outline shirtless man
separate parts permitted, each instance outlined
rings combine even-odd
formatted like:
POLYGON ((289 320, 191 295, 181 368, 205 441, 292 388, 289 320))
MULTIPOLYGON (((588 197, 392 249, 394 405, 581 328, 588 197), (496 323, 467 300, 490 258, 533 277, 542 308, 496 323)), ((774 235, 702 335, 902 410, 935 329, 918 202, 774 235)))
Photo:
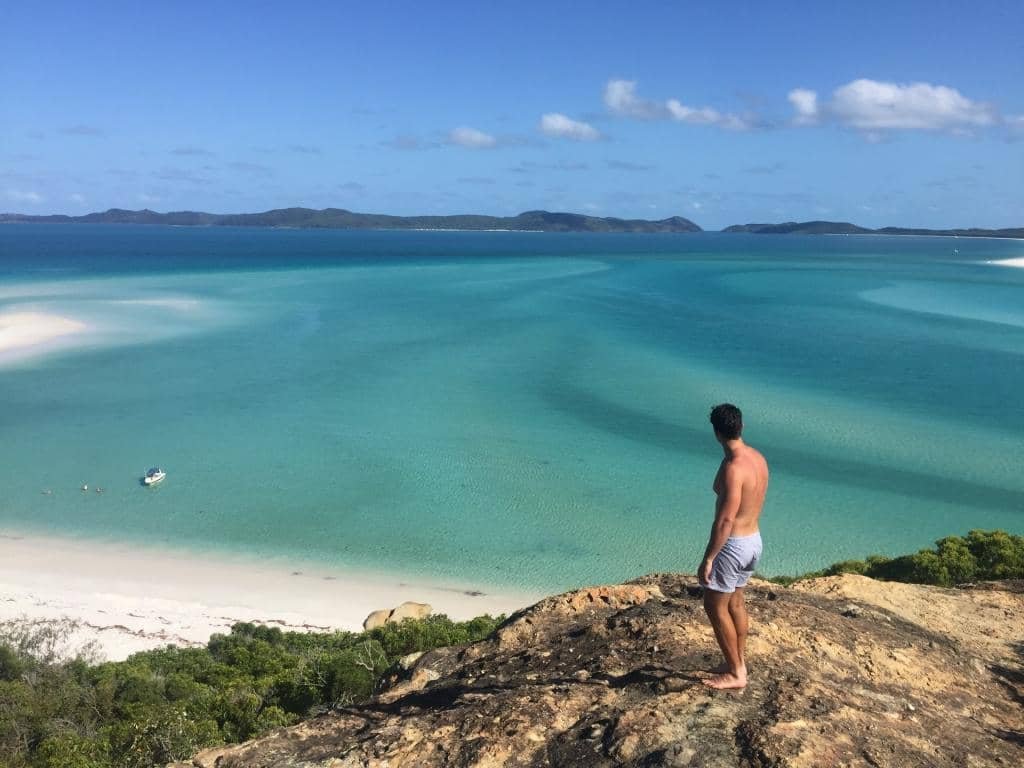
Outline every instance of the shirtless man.
POLYGON ((758 524, 767 489, 769 477, 767 462, 757 450, 745 444, 741 436, 743 427, 741 410, 730 404, 720 404, 712 409, 710 417, 716 439, 723 446, 724 456, 712 485, 717 497, 715 518, 704 557, 698 569, 698 578, 704 589, 704 606, 725 661, 704 684, 717 689, 740 689, 746 686, 745 644, 748 626, 743 590, 754 570, 762 553, 762 545, 758 524))

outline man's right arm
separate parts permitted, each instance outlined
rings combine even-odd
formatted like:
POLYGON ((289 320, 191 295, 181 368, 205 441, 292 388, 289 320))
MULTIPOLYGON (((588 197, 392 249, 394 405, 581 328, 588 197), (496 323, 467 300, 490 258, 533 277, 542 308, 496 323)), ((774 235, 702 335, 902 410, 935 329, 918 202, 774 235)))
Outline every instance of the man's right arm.
POLYGON ((716 514, 698 576, 701 583, 706 583, 710 575, 711 565, 731 534, 740 505, 742 494, 742 477, 735 465, 727 464, 722 475, 723 488, 716 501, 716 514))

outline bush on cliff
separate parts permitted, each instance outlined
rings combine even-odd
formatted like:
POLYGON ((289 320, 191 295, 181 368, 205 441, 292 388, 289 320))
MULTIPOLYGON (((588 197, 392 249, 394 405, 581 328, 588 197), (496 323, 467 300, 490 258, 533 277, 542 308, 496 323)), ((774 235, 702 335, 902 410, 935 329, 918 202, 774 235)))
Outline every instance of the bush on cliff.
POLYGON ((1024 537, 997 531, 971 530, 966 537, 952 536, 938 540, 934 549, 922 549, 918 553, 891 558, 876 555, 863 560, 849 560, 836 563, 823 570, 806 574, 800 578, 837 575, 843 573, 854 573, 882 580, 943 586, 951 586, 976 581, 1012 579, 1024 579, 1024 537))

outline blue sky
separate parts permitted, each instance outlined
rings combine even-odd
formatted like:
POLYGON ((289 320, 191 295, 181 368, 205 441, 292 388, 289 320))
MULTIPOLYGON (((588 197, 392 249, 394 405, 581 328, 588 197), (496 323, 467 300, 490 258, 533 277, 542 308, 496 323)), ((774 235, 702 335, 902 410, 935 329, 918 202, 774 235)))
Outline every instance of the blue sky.
POLYGON ((707 229, 754 221, 836 219, 871 225, 1024 227, 1024 2, 1003 0, 853 3, 677 2, 300 2, 20 3, 6 7, 0 31, 0 211, 75 214, 112 207, 240 212, 299 205, 399 214, 514 213, 539 208, 638 218, 688 217, 707 229))

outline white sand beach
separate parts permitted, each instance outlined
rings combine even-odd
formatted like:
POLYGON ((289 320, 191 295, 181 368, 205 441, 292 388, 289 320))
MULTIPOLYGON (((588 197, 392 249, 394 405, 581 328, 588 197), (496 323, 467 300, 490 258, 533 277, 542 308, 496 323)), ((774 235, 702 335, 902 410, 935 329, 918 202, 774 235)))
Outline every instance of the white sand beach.
POLYGON ((86 323, 58 315, 33 311, 17 311, 13 312, 0 313, 0 361, 24 357, 49 348, 57 341, 86 330, 86 323))
POLYGON ((222 555, 197 556, 123 545, 0 533, 0 622, 18 619, 47 620, 70 618, 81 624, 72 645, 95 641, 106 660, 120 660, 137 651, 171 645, 203 646, 211 634, 229 631, 233 622, 256 622, 295 631, 361 630, 363 620, 373 610, 394 608, 405 601, 428 602, 434 611, 461 620, 484 614, 510 613, 539 600, 541 594, 483 594, 462 585, 414 584, 384 575, 346 573, 308 565, 269 564, 222 555))
POLYGON ((990 264, 1001 266, 1024 268, 1024 256, 1019 258, 1016 258, 1000 260, 996 260, 988 262, 990 264))

